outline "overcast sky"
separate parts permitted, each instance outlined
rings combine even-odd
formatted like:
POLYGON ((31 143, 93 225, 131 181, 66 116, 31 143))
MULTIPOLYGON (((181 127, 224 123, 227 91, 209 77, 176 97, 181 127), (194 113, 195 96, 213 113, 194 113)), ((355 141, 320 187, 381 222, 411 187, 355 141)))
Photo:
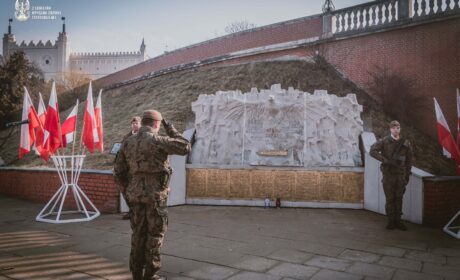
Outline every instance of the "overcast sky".
MULTIPOLYGON (((31 8, 31 15, 28 20, 20 22, 15 17, 15 0, 0 0, 0 25, 1 33, 7 33, 8 18, 13 18, 12 29, 18 43, 32 40, 36 43, 40 40, 54 42, 62 28, 61 16, 66 16, 66 30, 69 38, 72 51, 79 52, 93 52, 138 51, 143 37, 147 46, 147 53, 151 57, 182 47, 220 36, 225 35, 224 29, 229 23, 245 20, 258 26, 265 25, 320 13, 324 1, 304 0, 150 0, 29 0, 31 8), (45 17, 53 13, 56 19, 34 19, 32 14, 35 10, 35 17, 42 7, 46 12, 45 17)), ((347 7, 370 1, 356 0, 333 0, 336 9, 347 7)))

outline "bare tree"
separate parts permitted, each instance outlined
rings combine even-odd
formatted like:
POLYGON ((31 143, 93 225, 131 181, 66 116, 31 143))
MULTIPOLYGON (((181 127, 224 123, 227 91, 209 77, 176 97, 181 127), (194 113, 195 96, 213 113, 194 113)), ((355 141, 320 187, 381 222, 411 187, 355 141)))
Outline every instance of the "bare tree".
POLYGON ((370 92, 379 99, 385 113, 404 122, 416 121, 416 116, 414 108, 425 108, 426 104, 425 104, 422 96, 417 96, 414 90, 416 81, 400 73, 391 70, 386 67, 374 66, 373 70, 368 72, 371 78, 368 87, 370 92))
POLYGON ((242 21, 233 22, 227 25, 224 30, 225 30, 225 33, 230 34, 246 30, 251 29, 256 27, 256 25, 252 23, 250 23, 246 20, 242 20, 242 21))
POLYGON ((65 91, 71 90, 84 84, 87 84, 91 80, 89 75, 82 71, 72 70, 70 71, 65 73, 63 79, 59 84, 62 86, 65 91))

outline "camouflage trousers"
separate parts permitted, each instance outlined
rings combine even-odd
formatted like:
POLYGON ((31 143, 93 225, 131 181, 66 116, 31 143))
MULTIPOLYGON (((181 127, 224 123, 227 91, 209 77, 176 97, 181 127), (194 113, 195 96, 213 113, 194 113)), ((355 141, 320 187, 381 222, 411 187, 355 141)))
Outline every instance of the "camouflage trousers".
POLYGON ((402 208, 403 196, 405 192, 407 183, 404 175, 384 174, 382 182, 384 191, 386 198, 386 202, 385 206, 386 214, 389 219, 393 219, 393 221, 399 221, 402 214, 402 208))
POLYGON ((161 267, 160 252, 167 227, 168 220, 166 200, 159 203, 144 204, 146 203, 130 203, 130 219, 132 231, 130 262, 130 269, 133 275, 133 280, 150 279, 161 267))

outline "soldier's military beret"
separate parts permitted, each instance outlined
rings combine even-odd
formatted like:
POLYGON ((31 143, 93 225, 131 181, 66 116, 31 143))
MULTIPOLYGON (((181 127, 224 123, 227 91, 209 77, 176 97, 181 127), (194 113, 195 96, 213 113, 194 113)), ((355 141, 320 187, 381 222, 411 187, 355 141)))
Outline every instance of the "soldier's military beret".
POLYGON ((141 122, 141 118, 138 116, 134 116, 131 121, 131 123, 135 122, 139 122, 140 123, 141 122))
POLYGON ((398 121, 394 120, 390 122, 390 128, 396 127, 401 125, 400 124, 398 121))
POLYGON ((146 119, 150 119, 158 121, 160 121, 162 120, 162 116, 161 113, 156 110, 147 110, 143 112, 142 118, 146 119))

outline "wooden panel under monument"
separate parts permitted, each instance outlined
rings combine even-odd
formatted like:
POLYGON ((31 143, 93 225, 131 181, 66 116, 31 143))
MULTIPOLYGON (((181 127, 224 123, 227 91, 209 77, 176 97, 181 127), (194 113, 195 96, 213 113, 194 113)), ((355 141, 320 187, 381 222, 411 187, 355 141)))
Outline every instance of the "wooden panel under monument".
POLYGON ((250 180, 251 198, 259 198, 263 199, 267 196, 272 197, 274 196, 274 180, 272 172, 267 172, 260 170, 248 170, 250 175, 250 180))
POLYGON ((229 170, 229 189, 229 198, 251 197, 251 193, 250 184, 247 183, 250 182, 250 176, 249 172, 246 172, 242 170, 229 170))
POLYGON ((299 200, 304 201, 313 201, 318 199, 319 189, 319 179, 320 173, 313 171, 311 172, 298 172, 296 178, 296 184, 295 195, 299 200))
POLYGON ((187 198, 196 198, 221 200, 236 199, 245 200, 262 199, 267 196, 274 200, 279 195, 282 201, 309 202, 363 203, 364 173, 362 172, 337 171, 331 172, 325 171, 281 170, 227 169, 193 168, 187 168, 187 198))
POLYGON ((186 187, 187 197, 201 197, 206 196, 207 192, 206 191, 206 184, 207 170, 201 169, 188 169, 186 175, 186 185, 189 186, 194 186, 190 188, 186 187))

